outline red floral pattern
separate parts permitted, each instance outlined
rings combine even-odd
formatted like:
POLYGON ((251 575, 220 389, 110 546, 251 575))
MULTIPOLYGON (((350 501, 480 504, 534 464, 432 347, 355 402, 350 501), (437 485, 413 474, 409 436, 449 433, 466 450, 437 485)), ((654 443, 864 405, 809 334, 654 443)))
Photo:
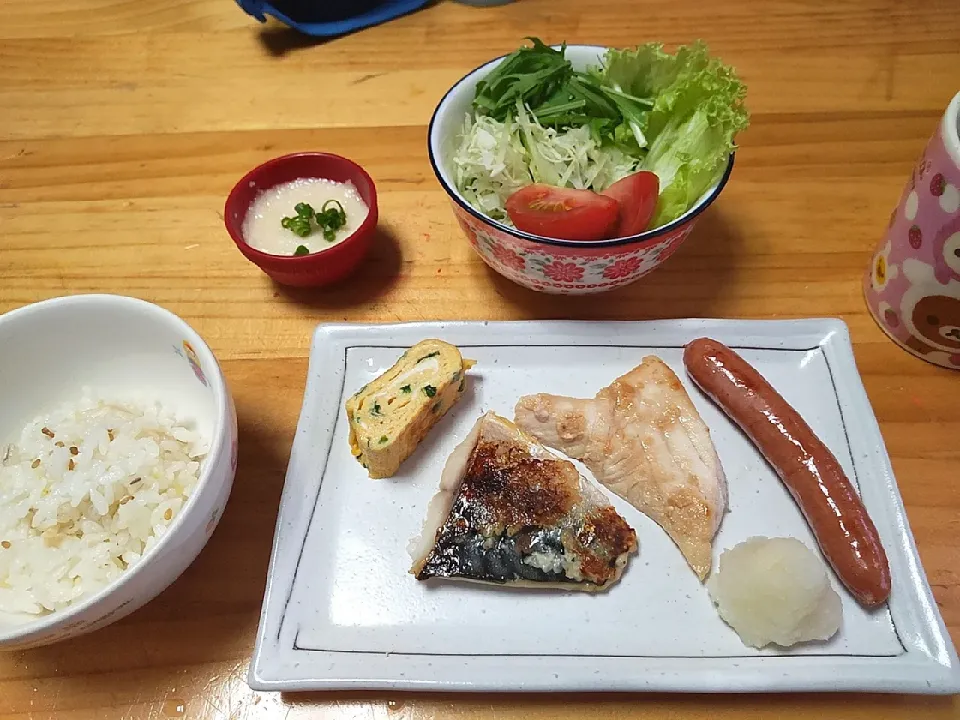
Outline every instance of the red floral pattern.
POLYGON ((579 266, 574 263, 570 263, 559 261, 554 261, 543 266, 543 273, 555 281, 560 282, 576 282, 581 280, 584 275, 584 268, 579 266))
POLYGON ((498 272, 521 285, 541 292, 565 294, 589 294, 627 285, 656 267, 677 249, 692 228, 693 220, 660 238, 660 243, 636 247, 593 248, 586 244, 582 250, 559 252, 547 246, 533 244, 477 220, 457 205, 453 205, 455 214, 470 243, 485 262, 498 272))
POLYGON ((670 242, 661 246, 655 257, 658 263, 661 263, 673 255, 675 251, 679 248, 681 242, 670 242))
POLYGON ((506 266, 521 272, 525 270, 525 259, 517 253, 497 243, 491 243, 491 251, 496 259, 506 266))
POLYGON ((608 279, 620 279, 628 276, 638 271, 641 265, 641 260, 637 257, 629 257, 629 258, 618 260, 605 268, 603 272, 603 276, 608 279))

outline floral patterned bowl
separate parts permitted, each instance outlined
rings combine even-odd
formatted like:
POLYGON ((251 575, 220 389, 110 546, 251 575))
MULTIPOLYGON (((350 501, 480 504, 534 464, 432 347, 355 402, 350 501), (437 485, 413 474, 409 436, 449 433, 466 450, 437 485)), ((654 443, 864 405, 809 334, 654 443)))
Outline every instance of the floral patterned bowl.
MULTIPOLYGON (((428 144, 431 163, 440 183, 449 196, 457 219, 472 246, 489 266, 508 279, 533 290, 557 294, 585 294, 602 292, 627 285, 652 271, 674 253, 692 230, 699 214, 715 200, 728 180, 734 164, 733 153, 722 177, 687 213, 665 226, 630 237, 588 242, 552 239, 520 231, 486 216, 471 206, 456 188, 453 160, 464 118, 470 110, 477 83, 501 61, 501 56, 476 69, 457 82, 446 94, 436 108, 430 123, 428 144)), ((567 47, 567 56, 579 70, 599 63, 607 48, 595 46, 572 45, 567 47)))

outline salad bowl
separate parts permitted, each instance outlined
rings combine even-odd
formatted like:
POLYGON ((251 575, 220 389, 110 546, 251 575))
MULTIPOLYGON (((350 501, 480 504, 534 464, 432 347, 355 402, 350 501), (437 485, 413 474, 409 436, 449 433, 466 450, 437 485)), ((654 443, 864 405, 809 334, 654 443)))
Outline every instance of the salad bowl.
MULTIPOLYGON (((455 156, 465 117, 470 113, 478 82, 491 73, 506 56, 501 56, 473 70, 450 88, 436 107, 429 126, 428 150, 431 163, 438 180, 449 198, 455 215, 468 241, 485 263, 505 278, 532 290, 556 294, 587 294, 604 292, 630 284, 652 271, 674 254, 693 229, 700 214, 716 200, 732 172, 735 157, 732 152, 720 178, 681 216, 662 226, 633 236, 597 241, 560 240, 524 232, 484 214, 474 207, 457 188, 455 156)), ((600 46, 570 45, 566 47, 566 55, 577 71, 599 65, 608 48, 600 46)))

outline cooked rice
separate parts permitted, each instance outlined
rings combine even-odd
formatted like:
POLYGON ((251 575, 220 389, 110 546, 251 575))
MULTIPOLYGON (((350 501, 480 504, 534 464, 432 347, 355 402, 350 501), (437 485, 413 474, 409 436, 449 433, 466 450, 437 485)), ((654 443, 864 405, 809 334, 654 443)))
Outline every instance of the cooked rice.
POLYGON ((15 443, 0 447, 0 612, 43 614, 63 608, 105 586, 138 561, 163 536, 195 488, 207 449, 201 437, 158 405, 144 405, 98 396, 85 389, 79 402, 64 405, 28 423, 15 443))

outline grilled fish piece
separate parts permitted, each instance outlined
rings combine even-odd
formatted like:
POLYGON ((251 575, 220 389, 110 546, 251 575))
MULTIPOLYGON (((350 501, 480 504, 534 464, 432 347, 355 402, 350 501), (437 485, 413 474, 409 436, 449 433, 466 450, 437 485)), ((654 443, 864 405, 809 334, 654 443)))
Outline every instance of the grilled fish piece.
POLYGON ((452 578, 485 583, 594 592, 605 590, 619 578, 637 545, 635 532, 607 501, 602 492, 581 476, 571 462, 559 458, 524 433, 512 423, 491 412, 480 418, 471 433, 452 453, 442 473, 440 489, 429 506, 422 535, 412 551, 414 562, 411 572, 417 579, 452 578))
POLYGON ((429 339, 420 342, 406 351, 394 365, 347 400, 346 409, 350 430, 349 440, 352 452, 368 471, 370 478, 391 477, 432 428, 460 398, 466 387, 466 371, 474 365, 473 361, 463 359, 457 347, 439 340, 429 339))
POLYGON ((571 398, 542 394, 522 397, 516 407, 516 424, 546 445, 584 462, 599 482, 659 524, 673 540, 702 582, 712 568, 712 542, 727 506, 726 478, 707 428, 675 373, 657 357, 648 355, 641 364, 600 391, 593 400, 571 398))

